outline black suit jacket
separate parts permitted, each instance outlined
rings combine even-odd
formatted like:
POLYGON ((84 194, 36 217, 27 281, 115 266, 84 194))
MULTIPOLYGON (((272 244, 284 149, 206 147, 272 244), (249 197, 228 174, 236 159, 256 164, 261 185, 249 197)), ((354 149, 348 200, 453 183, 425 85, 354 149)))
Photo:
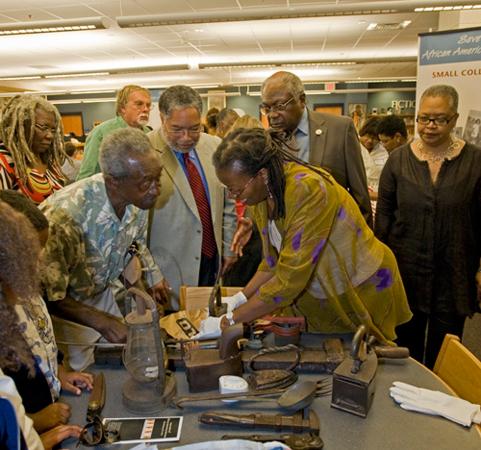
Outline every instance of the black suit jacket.
POLYGON ((309 162, 327 169, 331 173, 338 183, 347 189, 356 201, 369 226, 372 226, 372 213, 367 184, 366 174, 362 158, 358 135, 351 119, 347 117, 308 111, 309 129, 309 162))

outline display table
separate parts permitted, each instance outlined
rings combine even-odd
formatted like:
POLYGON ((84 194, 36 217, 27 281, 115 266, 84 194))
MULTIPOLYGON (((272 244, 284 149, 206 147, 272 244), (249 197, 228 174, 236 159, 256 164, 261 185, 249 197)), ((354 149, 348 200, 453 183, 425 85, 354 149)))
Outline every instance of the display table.
MULTIPOLYGON (((367 418, 361 418, 330 407, 330 397, 316 398, 312 406, 318 414, 321 425, 320 433, 326 450, 378 449, 407 450, 481 450, 481 437, 475 426, 468 429, 442 418, 402 410, 389 396, 388 389, 393 381, 397 380, 423 387, 448 392, 445 386, 436 375, 412 359, 394 361, 380 361, 376 378, 376 389, 372 406, 367 418)), ((207 403, 193 403, 182 410, 170 407, 160 415, 183 415, 184 420, 180 443, 176 444, 161 444, 158 448, 168 448, 177 445, 220 439, 223 434, 237 434, 248 435, 254 433, 276 434, 271 431, 240 429, 225 427, 211 427, 198 423, 198 413, 206 411, 222 411, 243 414, 255 411, 261 411, 265 413, 278 413, 274 402, 244 402, 228 405, 218 401, 207 403)), ((93 372, 101 370, 105 373, 107 388, 106 402, 103 412, 103 417, 127 417, 134 416, 123 407, 121 391, 122 385, 128 375, 124 368, 112 369, 104 367, 92 367, 93 372)), ((62 399, 72 406, 72 422, 84 425, 88 398, 88 393, 81 396, 65 395, 62 399)), ((179 370, 176 374, 178 393, 183 395, 189 394, 184 372, 179 370)), ((299 379, 316 380, 326 375, 301 374, 299 379)), ((62 448, 75 449, 76 440, 70 439, 63 443, 62 448)), ((110 446, 115 449, 130 448, 132 444, 128 446, 110 446)))

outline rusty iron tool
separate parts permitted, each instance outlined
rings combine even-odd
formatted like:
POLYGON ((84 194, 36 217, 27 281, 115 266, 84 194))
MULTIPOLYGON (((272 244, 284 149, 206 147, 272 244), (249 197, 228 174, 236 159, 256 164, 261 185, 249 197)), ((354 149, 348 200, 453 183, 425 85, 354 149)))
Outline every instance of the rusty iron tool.
POLYGON ((250 435, 246 436, 240 435, 226 435, 222 436, 221 440, 227 440, 240 439, 258 442, 266 442, 277 441, 283 443, 293 450, 320 450, 323 448, 324 444, 320 436, 314 433, 298 435, 289 434, 275 435, 250 435))
POLYGON ((333 376, 331 407, 339 409, 362 417, 366 417, 372 402, 375 388, 375 377, 378 365, 378 361, 376 353, 367 347, 367 328, 362 324, 358 329, 353 339, 351 353, 334 371, 333 376))
POLYGON ((255 429, 260 428, 274 430, 279 432, 302 433, 319 433, 320 426, 318 417, 314 410, 309 410, 306 414, 301 410, 292 415, 270 414, 253 413, 249 414, 235 414, 220 412, 208 412, 200 414, 198 418, 199 422, 204 424, 211 425, 230 426, 255 429))
POLYGON ((220 267, 218 272, 214 286, 209 298, 208 306, 209 312, 209 316, 215 317, 219 317, 227 313, 227 304, 223 304, 222 301, 221 287, 222 283, 222 268, 220 267))
POLYGON ((186 396, 175 399, 175 405, 180 408, 185 403, 200 401, 220 400, 227 399, 233 399, 249 401, 276 401, 279 407, 288 410, 298 410, 306 407, 310 405, 316 396, 318 385, 317 383, 308 381, 302 381, 293 384, 288 389, 277 389, 258 391, 254 391, 243 393, 221 394, 211 394, 192 396, 186 396), (271 398, 276 395, 279 398, 271 398))
POLYGON ((106 389, 105 378, 103 372, 100 372, 94 376, 93 388, 90 394, 88 404, 86 418, 87 422, 90 422, 94 420, 94 417, 99 416, 103 408, 105 403, 106 393, 106 389))

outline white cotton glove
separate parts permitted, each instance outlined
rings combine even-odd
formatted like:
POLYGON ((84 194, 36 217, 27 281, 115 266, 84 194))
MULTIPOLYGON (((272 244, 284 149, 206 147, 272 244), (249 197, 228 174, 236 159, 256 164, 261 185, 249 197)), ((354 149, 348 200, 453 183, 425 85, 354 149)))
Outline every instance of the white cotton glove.
POLYGON ((221 322, 223 316, 219 317, 212 317, 210 316, 203 320, 202 319, 199 329, 199 333, 193 336, 191 339, 198 340, 211 339, 220 337, 222 331, 220 326, 221 322))
POLYGON ((476 405, 462 399, 440 392, 416 387, 402 382, 396 381, 390 389, 390 396, 404 409, 434 415, 438 415, 446 418, 464 426, 469 427, 473 423, 481 423, 481 414, 480 405, 476 405))
POLYGON ((242 291, 238 291, 235 295, 227 297, 222 297, 222 303, 228 304, 227 305, 227 312, 229 313, 233 311, 241 305, 247 302, 247 298, 242 291))

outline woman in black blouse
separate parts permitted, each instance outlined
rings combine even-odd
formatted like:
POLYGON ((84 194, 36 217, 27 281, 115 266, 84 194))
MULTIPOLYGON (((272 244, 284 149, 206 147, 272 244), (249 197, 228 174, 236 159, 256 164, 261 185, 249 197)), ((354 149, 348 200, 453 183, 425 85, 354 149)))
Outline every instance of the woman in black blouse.
POLYGON ((480 267, 481 245, 481 149, 451 135, 457 121, 458 94, 452 86, 438 85, 429 88, 422 94, 416 120, 419 137, 410 144, 404 145, 392 152, 381 174, 375 229, 377 236, 391 247, 397 258, 409 302, 414 315, 410 322, 397 328, 399 345, 408 346, 413 357, 432 368, 446 332, 462 337, 465 319, 476 311, 481 297, 481 276, 480 267))

